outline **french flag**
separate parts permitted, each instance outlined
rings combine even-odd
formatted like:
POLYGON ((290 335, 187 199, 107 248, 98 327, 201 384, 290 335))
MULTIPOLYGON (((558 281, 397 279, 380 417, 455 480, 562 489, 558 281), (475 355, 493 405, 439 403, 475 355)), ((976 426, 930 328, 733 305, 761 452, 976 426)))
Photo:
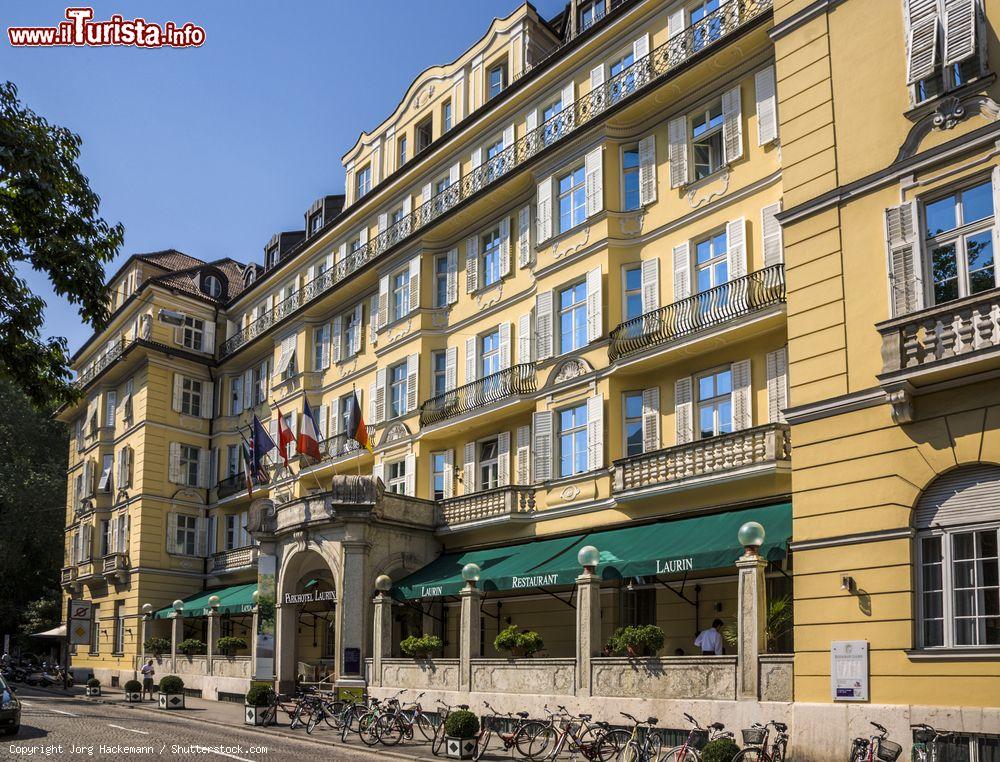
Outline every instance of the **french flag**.
POLYGON ((304 397, 302 419, 297 440, 297 452, 317 462, 322 459, 319 443, 319 431, 314 414, 308 403, 304 397))

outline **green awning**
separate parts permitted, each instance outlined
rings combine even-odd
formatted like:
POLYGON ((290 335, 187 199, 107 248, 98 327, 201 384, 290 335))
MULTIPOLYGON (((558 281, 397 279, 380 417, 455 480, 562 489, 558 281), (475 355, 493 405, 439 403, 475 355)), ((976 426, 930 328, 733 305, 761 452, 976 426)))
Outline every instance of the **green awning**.
MULTIPOLYGON (((182 611, 183 617, 202 617, 207 615, 210 609, 209 598, 213 595, 218 595, 220 602, 217 610, 221 614, 242 614, 253 613, 253 602, 252 597, 257 588, 257 582, 243 584, 206 590, 183 599, 184 605, 182 611)), ((173 606, 169 606, 155 612, 152 618, 165 619, 172 617, 174 610, 173 606)))
POLYGON ((767 559, 777 561, 785 556, 792 526, 791 504, 782 504, 599 531, 568 537, 466 552, 445 554, 400 582, 393 590, 397 598, 410 599, 456 594, 464 586, 460 571, 466 563, 473 562, 482 568, 479 586, 483 591, 508 590, 573 584, 581 569, 577 560, 578 550, 587 545, 594 545, 600 552, 599 574, 605 579, 612 579, 730 568, 742 552, 736 539, 739 528, 747 521, 757 521, 765 527, 765 541, 760 553, 767 559))

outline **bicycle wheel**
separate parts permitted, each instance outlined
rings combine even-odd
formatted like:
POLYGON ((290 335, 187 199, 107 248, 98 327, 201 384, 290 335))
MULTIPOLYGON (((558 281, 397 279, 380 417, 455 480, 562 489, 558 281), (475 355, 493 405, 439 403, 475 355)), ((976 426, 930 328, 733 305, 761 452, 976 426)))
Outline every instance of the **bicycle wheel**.
POLYGON ((641 750, 640 745, 636 739, 630 739, 621 751, 619 758, 620 762, 644 762, 641 757, 641 750))
POLYGON ((325 714, 323 709, 320 705, 312 711, 306 723, 306 731, 311 736, 318 722, 322 719, 325 714))
POLYGON ((476 749, 473 756, 474 762, 478 762, 481 759, 487 748, 492 735, 492 731, 488 729, 484 729, 481 733, 477 741, 476 749))
POLYGON ((336 730, 340 730, 341 717, 343 710, 344 702, 337 700, 329 702, 325 702, 323 706, 324 710, 324 720, 329 727, 336 730))
POLYGON ((595 748, 595 754, 594 758, 600 762, 610 762, 619 758, 626 746, 631 740, 631 732, 621 729, 613 729, 605 733, 598 742, 595 748))
POLYGON ((522 727, 515 741, 515 745, 519 753, 527 759, 532 760, 542 760, 555 743, 557 736, 556 732, 551 725, 541 722, 529 722, 522 727))
POLYGON ((734 757, 732 762, 762 762, 766 758, 762 753, 762 749, 755 747, 747 747, 742 750, 734 757))
POLYGON ((276 716, 277 708, 273 705, 267 707, 263 713, 261 723, 265 727, 272 724, 276 724, 276 716))
POLYGON ((645 751, 646 757, 650 762, 658 762, 661 756, 663 743, 659 733, 647 731, 645 751))
POLYGON ((443 725, 443 719, 439 727, 435 729, 435 733, 431 743, 431 751, 434 756, 439 756, 444 746, 444 739, 445 737, 443 725))
POLYGON ((413 723, 420 735, 428 742, 434 739, 435 729, 429 718, 425 714, 420 714, 414 719, 413 723))
POLYGON ((401 719, 394 715, 381 715, 376 722, 376 730, 378 737, 378 741, 387 746, 393 746, 399 744, 403 738, 405 730, 401 719))
POLYGON ((306 713, 304 704, 298 704, 293 711, 290 720, 289 729, 296 729, 307 721, 307 717, 302 716, 306 713))
POLYGON ((700 755, 697 750, 683 746, 679 746, 670 749, 660 758, 660 762, 700 762, 700 755))
POLYGON ((371 711, 360 717, 358 721, 357 732, 364 745, 373 746, 379 742, 379 726, 378 721, 381 715, 371 711))
POLYGON ((852 745, 851 756, 851 762, 866 762, 868 755, 868 750, 869 742, 864 739, 855 739, 852 745))

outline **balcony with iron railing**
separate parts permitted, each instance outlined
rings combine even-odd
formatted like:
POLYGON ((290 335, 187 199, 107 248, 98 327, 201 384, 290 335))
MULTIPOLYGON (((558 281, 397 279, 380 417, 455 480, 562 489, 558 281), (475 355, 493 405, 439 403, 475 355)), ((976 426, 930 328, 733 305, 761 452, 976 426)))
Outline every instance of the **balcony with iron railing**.
POLYGON ((649 490, 654 492, 675 487, 687 486, 702 478, 732 476, 742 472, 755 471, 789 461, 791 452, 789 428, 786 424, 773 423, 661 449, 614 461, 613 492, 620 493, 649 490))
POLYGON ((89 364, 80 371, 75 382, 77 386, 83 387, 90 383, 94 378, 119 358, 120 358, 129 343, 125 338, 120 338, 110 345, 89 364))
POLYGON ((522 363, 489 375, 427 400, 420 406, 420 427, 429 426, 521 395, 534 393, 536 389, 534 364, 522 363))
POLYGON ((705 330, 717 327, 784 303, 786 298, 784 266, 779 264, 756 271, 714 288, 683 299, 620 324, 610 334, 609 358, 611 362, 684 339, 705 330))
POLYGON ((221 551, 211 555, 211 573, 226 573, 249 568, 257 564, 258 548, 255 544, 221 551))
MULTIPOLYGON (((238 473, 227 477, 219 481, 216 486, 216 499, 220 500, 233 495, 247 490, 247 480, 245 470, 238 473)), ((266 483, 255 477, 253 487, 265 486, 266 483)))
MULTIPOLYGON (((361 451, 365 451, 357 441, 349 434, 345 432, 341 432, 325 439, 320 442, 320 450, 324 457, 324 460, 333 460, 345 456, 357 454, 361 451)), ((374 425, 365 425, 370 442, 374 435, 375 429, 374 425)))
POLYGON ((452 529, 465 525, 486 521, 528 517, 535 511, 535 492, 532 486, 509 485, 450 498, 440 501, 438 508, 438 526, 452 529))
POLYGON ((264 314, 227 339, 220 347, 220 357, 228 356, 303 306, 309 303, 377 258, 393 250, 461 204, 496 184, 527 164, 544 150, 572 135, 633 95, 660 83, 681 66, 724 42, 771 9, 773 0, 730 0, 600 86, 581 96, 561 111, 406 215, 264 314))

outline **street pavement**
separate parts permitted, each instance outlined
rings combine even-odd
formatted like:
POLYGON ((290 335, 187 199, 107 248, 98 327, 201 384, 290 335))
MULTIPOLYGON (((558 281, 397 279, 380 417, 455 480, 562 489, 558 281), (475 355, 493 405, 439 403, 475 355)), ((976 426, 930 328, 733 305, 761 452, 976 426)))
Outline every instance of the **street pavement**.
POLYGON ((53 759, 69 761, 143 759, 256 762, 301 761, 307 757, 348 762, 370 762, 375 758, 411 760, 434 759, 427 745, 369 749, 356 742, 346 745, 340 743, 339 734, 327 727, 317 727, 312 737, 301 729, 248 727, 242 724, 242 706, 189 699, 185 710, 175 711, 157 710, 151 702, 141 706, 126 704, 119 693, 108 695, 99 700, 85 698, 77 688, 71 695, 19 686, 17 695, 23 705, 20 732, 15 736, 0 736, 0 759, 23 760, 53 759))

